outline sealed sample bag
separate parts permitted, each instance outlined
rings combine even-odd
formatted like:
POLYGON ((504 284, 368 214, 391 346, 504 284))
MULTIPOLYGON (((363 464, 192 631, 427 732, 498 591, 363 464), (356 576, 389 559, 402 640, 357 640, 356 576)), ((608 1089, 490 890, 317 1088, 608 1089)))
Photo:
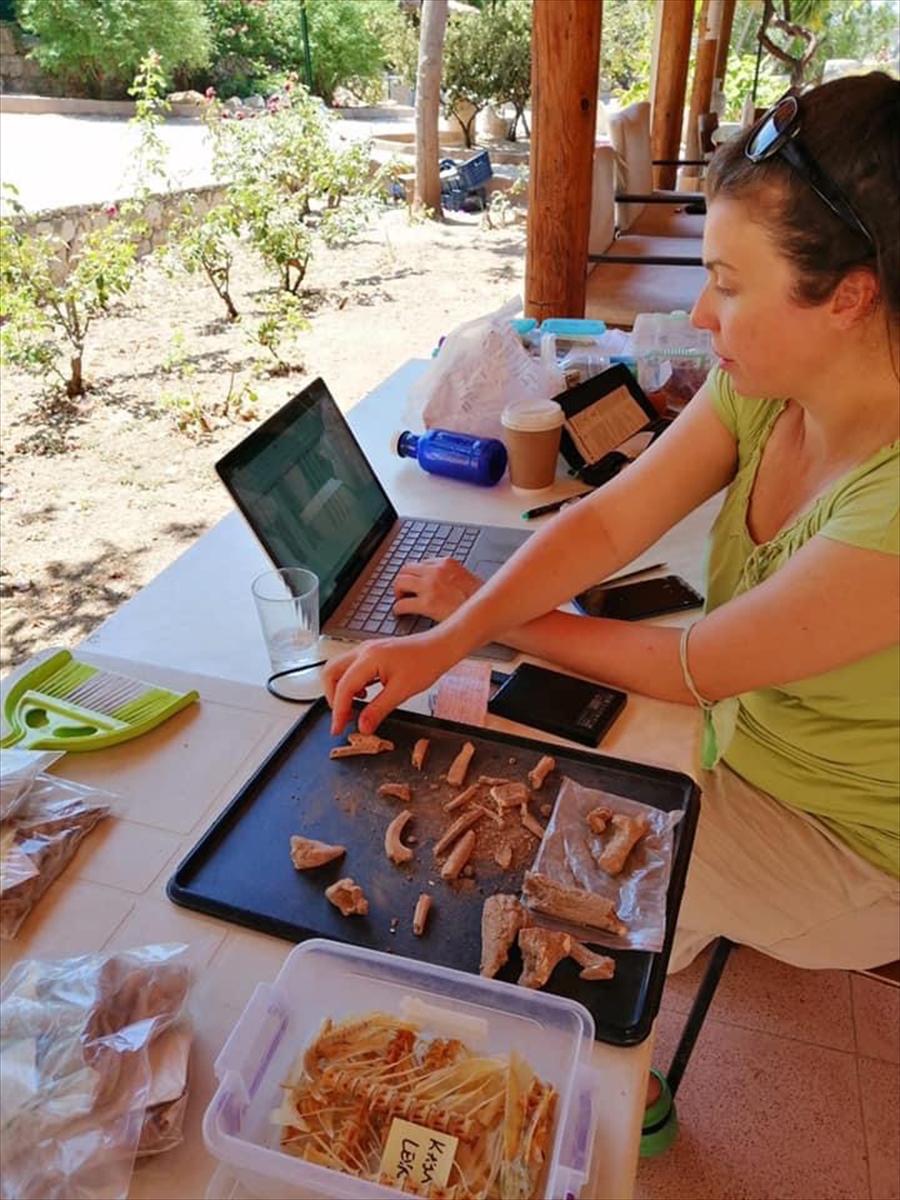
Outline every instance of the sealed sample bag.
POLYGON ((187 1096, 187 1071, 191 1031, 183 1009, 189 983, 185 945, 169 945, 45 962, 24 960, 11 969, 0 993, 0 1192, 1 1200, 113 1200, 127 1196, 135 1156, 166 1150, 180 1141, 187 1096))
POLYGON ((115 798, 111 793, 46 774, 38 774, 23 797, 10 807, 11 816, 0 822, 0 937, 7 939, 15 937, 22 923, 41 897, 70 861, 82 840, 99 821, 108 814, 115 798))

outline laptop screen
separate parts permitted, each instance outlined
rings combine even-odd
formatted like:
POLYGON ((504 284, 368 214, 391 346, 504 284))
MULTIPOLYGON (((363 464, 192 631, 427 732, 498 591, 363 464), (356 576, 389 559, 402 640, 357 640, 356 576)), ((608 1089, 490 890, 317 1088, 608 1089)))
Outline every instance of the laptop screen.
POLYGON ((333 612, 398 516, 323 381, 319 378, 265 422, 215 465, 218 473, 276 567, 303 566, 317 573, 320 584, 320 610, 322 622, 333 612))

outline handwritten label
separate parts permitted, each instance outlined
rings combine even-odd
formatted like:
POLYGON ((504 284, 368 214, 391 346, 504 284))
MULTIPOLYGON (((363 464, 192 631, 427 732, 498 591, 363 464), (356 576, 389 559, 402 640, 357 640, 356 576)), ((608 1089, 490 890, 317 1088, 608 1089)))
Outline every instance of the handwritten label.
POLYGON ((458 1142, 457 1138, 396 1117, 391 1126, 381 1163, 381 1173, 400 1186, 409 1181, 420 1187, 436 1186, 441 1187, 446 1186, 454 1159, 458 1142))

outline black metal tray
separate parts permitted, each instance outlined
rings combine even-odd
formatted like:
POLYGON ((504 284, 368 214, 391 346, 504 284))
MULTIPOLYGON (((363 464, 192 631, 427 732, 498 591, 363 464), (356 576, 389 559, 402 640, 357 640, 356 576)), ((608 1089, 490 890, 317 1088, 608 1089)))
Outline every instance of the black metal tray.
MULTIPOLYGON (((538 841, 521 831, 528 853, 519 848, 510 870, 504 871, 487 854, 475 863, 475 877, 447 885, 442 879, 431 846, 450 820, 440 804, 456 792, 440 779, 465 739, 477 746, 468 781, 480 775, 523 777, 543 752, 553 753, 558 769, 545 784, 539 800, 553 802, 561 776, 669 811, 682 808, 684 816, 675 828, 674 858, 669 888, 665 945, 661 952, 611 951, 618 964, 613 981, 581 981, 577 964, 567 958, 557 966, 546 989, 582 1002, 594 1016, 599 1040, 619 1045, 635 1044, 647 1037, 658 1009, 699 809, 699 790, 687 776, 671 771, 398 710, 382 724, 378 734, 397 743, 394 753, 332 760, 327 752, 345 739, 330 736, 331 710, 320 700, 291 730, 177 868, 166 890, 175 903, 293 941, 321 936, 478 973, 483 897, 498 891, 517 893, 538 841), (416 835, 415 860, 399 868, 386 859, 383 846, 385 827, 404 805, 378 796, 378 786, 389 779, 412 784, 414 817, 403 836, 416 835), (289 857, 289 838, 293 833, 347 846, 345 857, 316 870, 296 872, 289 857), (369 898, 370 915, 344 918, 324 896, 324 888, 343 876, 352 876, 369 898), (425 935, 417 938, 410 929, 413 909, 420 891, 433 893, 434 903, 425 935), (421 774, 410 767, 410 748, 420 736, 432 739, 429 757, 421 774)), ((517 948, 497 977, 514 983, 522 967, 517 948)), ((483 817, 478 831, 492 825, 483 817)))

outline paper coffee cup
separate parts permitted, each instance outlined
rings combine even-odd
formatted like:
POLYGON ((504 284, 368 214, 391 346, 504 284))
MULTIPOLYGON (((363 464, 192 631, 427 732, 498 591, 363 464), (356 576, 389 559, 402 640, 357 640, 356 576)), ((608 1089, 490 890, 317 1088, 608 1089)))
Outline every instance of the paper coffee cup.
POLYGON ((564 416, 560 404, 551 400, 533 400, 510 404, 502 411, 501 422, 508 453, 510 482, 514 488, 527 491, 544 489, 552 485, 555 479, 564 416))

